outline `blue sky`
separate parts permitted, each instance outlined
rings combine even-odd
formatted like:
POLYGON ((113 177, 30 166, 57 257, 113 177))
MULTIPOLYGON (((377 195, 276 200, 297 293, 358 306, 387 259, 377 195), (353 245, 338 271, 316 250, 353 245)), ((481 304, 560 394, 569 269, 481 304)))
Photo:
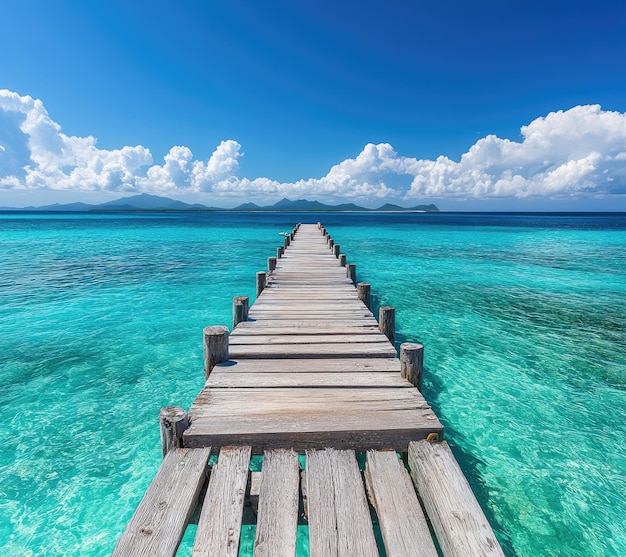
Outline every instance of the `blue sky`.
POLYGON ((376 206, 388 201, 407 206, 430 201, 447 210, 626 210, 626 5, 621 2, 542 1, 512 2, 423 1, 399 2, 342 1, 262 2, 69 0, 25 0, 5 4, 0 11, 0 204, 17 206, 74 201, 96 202, 144 192, 227 207, 246 201, 273 202, 285 196, 376 206))

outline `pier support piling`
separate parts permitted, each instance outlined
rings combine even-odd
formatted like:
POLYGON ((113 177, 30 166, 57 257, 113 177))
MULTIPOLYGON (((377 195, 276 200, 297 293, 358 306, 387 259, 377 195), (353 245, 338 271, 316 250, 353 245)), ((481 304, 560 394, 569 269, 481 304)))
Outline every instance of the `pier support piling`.
POLYGON ((368 283, 361 282, 357 284, 357 293, 358 297, 365 305, 369 310, 370 306, 370 302, 371 298, 370 293, 370 284, 368 283))
POLYGON ((339 244, 335 244, 333 247, 333 252, 335 256, 335 257, 339 258, 340 252, 340 246, 339 244))
POLYGON ((229 332, 227 327, 223 326, 210 326, 203 329, 204 344, 204 365, 205 375, 207 378, 216 364, 228 361, 229 357, 229 332))
POLYGON ((421 392, 422 387, 423 363, 424 348, 422 344, 416 343, 403 343, 400 347, 401 376, 406 379, 417 388, 421 392))
POLYGON ((283 256, 285 247, 283 246, 277 248, 277 259, 279 259, 283 256))
POLYGON ((347 264, 346 267, 346 276, 351 279, 352 283, 356 285, 356 264, 347 264))
POLYGON ((345 267, 346 265, 346 254, 340 254, 339 257, 339 262, 340 266, 345 267))
POLYGON ((395 335, 395 308, 390 306, 381 306, 379 309, 379 330, 384 333, 392 344, 394 343, 395 335))
POLYGON ((189 426, 188 413, 182 408, 175 406, 168 406, 161 408, 159 414, 160 434, 162 449, 162 456, 165 458, 170 449, 182 447, 182 439, 183 433, 189 426))
POLYGON ((233 329, 240 323, 246 321, 248 317, 249 305, 249 296, 237 296, 233 298, 233 329))
POLYGON ((257 272, 256 275, 256 293, 257 299, 260 294, 261 294, 265 287, 267 274, 264 272, 257 272))
POLYGON ((276 269, 277 262, 277 258, 275 257, 269 257, 268 260, 268 272, 270 273, 276 269))

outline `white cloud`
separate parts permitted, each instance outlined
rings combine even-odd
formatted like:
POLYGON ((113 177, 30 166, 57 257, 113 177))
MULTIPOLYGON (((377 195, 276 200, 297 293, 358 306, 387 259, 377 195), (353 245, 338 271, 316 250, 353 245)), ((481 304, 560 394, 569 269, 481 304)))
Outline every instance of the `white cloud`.
POLYGON ((626 114, 604 111, 597 105, 587 105, 552 113, 521 128, 522 142, 515 142, 490 135, 478 141, 457 163, 446 157, 440 157, 435 161, 411 160, 408 171, 414 178, 407 197, 446 197, 473 198, 549 196, 554 197, 598 196, 608 194, 626 194, 626 114))
POLYGON ((626 114, 601 110, 598 105, 578 106, 566 111, 553 112, 521 128, 522 141, 518 142, 490 135, 476 142, 457 162, 443 156, 430 160, 399 156, 389 144, 366 145, 361 153, 336 165, 322 178, 283 183, 263 177, 253 178, 237 177, 242 147, 234 140, 222 141, 207 161, 195 159, 191 150, 184 146, 173 146, 160 164, 155 164, 149 149, 140 145, 112 150, 97 149, 95 137, 77 137, 64 134, 60 125, 51 119, 41 101, 6 90, 0 90, 1 125, 20 128, 0 135, 0 190, 38 190, 148 192, 173 195, 177 193, 209 194, 226 198, 306 197, 319 200, 381 198, 385 197, 471 199, 547 197, 556 198, 626 194, 626 114), (399 187, 399 176, 409 180, 410 186, 399 187), (21 143, 13 145, 4 138, 21 138, 21 143))

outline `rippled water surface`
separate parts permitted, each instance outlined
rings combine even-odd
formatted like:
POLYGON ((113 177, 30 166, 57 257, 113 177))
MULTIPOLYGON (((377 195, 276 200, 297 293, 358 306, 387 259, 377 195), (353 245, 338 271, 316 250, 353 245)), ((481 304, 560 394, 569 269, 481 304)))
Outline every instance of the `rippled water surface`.
MULTIPOLYGON (((167 403, 188 407, 203 384, 201 330, 207 324, 230 325, 232 296, 254 294, 255 274, 282 242, 278 233, 298 222, 323 222, 357 268, 358 279, 371 282, 375 305, 395 305, 398 341, 422 341, 426 347, 425 395, 445 424, 449 441, 509 556, 626 556, 626 425, 626 215, 537 215, 173 214, 104 215, 0 215, 0 406, 5 423, 0 435, 0 555, 108 555, 160 463, 157 411, 167 403)), ((191 531, 178 554, 189 554, 191 531)), ((302 531, 301 553, 306 554, 306 530, 302 531)), ((249 542, 240 553, 251 555, 249 542)))

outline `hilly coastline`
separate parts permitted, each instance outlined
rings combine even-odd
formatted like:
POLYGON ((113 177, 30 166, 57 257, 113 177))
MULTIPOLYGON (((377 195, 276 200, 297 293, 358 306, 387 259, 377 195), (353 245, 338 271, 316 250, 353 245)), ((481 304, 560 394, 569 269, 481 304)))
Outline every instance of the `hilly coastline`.
POLYGON ((22 208, 8 207, 0 207, 0 211, 55 212, 101 212, 166 211, 275 211, 300 212, 440 212, 434 204, 418 205, 407 208, 387 203, 376 209, 365 208, 352 203, 333 205, 326 204, 316 201, 310 201, 305 199, 293 200, 285 198, 272 205, 260 206, 254 203, 245 203, 233 208, 223 208, 207 206, 200 204, 189 204, 169 198, 147 194, 141 194, 111 201, 97 205, 83 203, 55 204, 35 207, 31 206, 22 208))

